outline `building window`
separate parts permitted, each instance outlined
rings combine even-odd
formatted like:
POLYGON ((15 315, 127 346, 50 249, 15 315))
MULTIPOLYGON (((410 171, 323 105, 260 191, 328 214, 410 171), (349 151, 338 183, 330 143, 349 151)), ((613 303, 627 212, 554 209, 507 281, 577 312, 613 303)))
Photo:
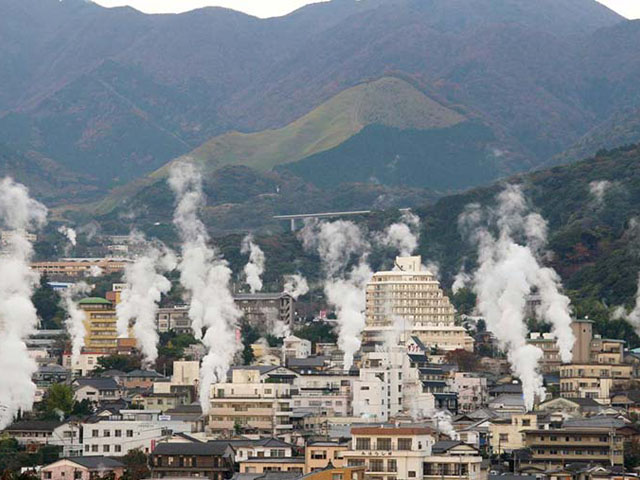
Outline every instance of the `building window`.
POLYGON ((322 450, 312 450, 311 453, 311 459, 316 460, 323 460, 327 458, 327 456, 326 451, 322 450))
POLYGON ((391 439, 389 438, 377 438, 376 445, 378 450, 390 451, 391 449, 391 439))
POLYGON ((397 472, 397 461, 394 459, 389 459, 387 463, 389 472, 397 472))
POLYGON ((408 473, 408 477, 411 478, 415 478, 416 476, 416 472, 414 471, 409 471, 408 473))
POLYGON ((52 473, 49 471, 45 471, 44 474, 44 478, 47 479, 51 479, 52 477, 52 473))
POLYGON ((81 480, 82 478, 82 471, 80 471, 76 470, 75 472, 74 470, 74 480, 81 480))
POLYGON ((410 451, 412 447, 412 439, 410 438, 399 438, 398 441, 398 450, 405 451, 410 451))
POLYGON ((504 442, 508 442, 509 438, 508 433, 500 433, 499 436, 499 440, 501 443, 504 442))
POLYGON ((357 438, 356 441, 356 450, 370 450, 370 438, 357 438))
POLYGON ((98 452, 98 445, 92 445, 91 447, 91 451, 94 452, 98 452))
POLYGON ((338 474, 332 474, 332 480, 342 480, 343 478, 342 474, 340 473, 336 473, 338 474))
POLYGON ((104 431, 103 429, 103 436, 106 437, 110 437, 110 430, 105 429, 104 431))
POLYGON ((133 437, 133 430, 127 430, 126 432, 126 436, 129 437, 133 437))
POLYGON ((115 445, 114 448, 115 448, 115 452, 121 452, 121 445, 115 445))
POLYGON ((95 430, 92 430, 92 437, 99 437, 99 432, 96 428, 95 430))
POLYGON ((370 460, 370 466, 369 468, 371 472, 383 472, 384 470, 384 461, 382 460, 377 459, 374 459, 370 460))
POLYGON ((110 445, 103 445, 103 452, 108 453, 110 450, 110 445))
POLYGON ((121 430, 117 429, 116 431, 115 429, 115 437, 121 437, 121 430))

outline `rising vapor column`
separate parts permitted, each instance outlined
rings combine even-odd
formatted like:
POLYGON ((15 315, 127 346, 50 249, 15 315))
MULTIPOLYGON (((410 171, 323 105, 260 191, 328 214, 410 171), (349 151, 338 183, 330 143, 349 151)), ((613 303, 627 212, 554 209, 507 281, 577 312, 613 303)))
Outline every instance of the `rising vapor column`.
POLYGON ((0 218, 4 228, 10 232, 7 238, 5 249, 0 256, 0 430, 9 425, 19 410, 32 410, 36 388, 32 381, 32 376, 37 369, 36 363, 28 354, 25 340, 37 328, 38 318, 31 297, 39 281, 39 275, 30 268, 33 249, 26 233, 26 229, 42 227, 46 222, 47 210, 42 204, 30 198, 26 187, 5 177, 0 183, 0 218))
POLYGON ((198 217, 199 209, 205 206, 201 175, 191 164, 181 163, 174 166, 170 173, 169 184, 176 196, 177 204, 174 215, 174 221, 182 242, 182 258, 178 265, 181 283, 188 293, 190 302, 189 315, 195 336, 202 340, 208 352, 202 362, 200 378, 200 402, 204 413, 208 412, 210 392, 213 383, 225 381, 227 373, 240 346, 236 336, 237 321, 243 314, 235 305, 230 287, 232 273, 226 262, 213 247, 208 246, 209 237, 204 224, 198 217), (206 332, 203 338, 202 331, 206 327, 206 332))

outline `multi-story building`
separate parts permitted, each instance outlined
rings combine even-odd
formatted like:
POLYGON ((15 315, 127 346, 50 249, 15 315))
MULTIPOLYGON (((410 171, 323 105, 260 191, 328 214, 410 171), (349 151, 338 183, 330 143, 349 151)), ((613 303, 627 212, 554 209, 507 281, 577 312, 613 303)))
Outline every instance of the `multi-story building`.
POLYGON ((366 288, 366 324, 363 334, 363 342, 365 346, 385 343, 389 336, 400 330, 407 332, 419 338, 426 347, 444 350, 464 349, 473 352, 473 338, 469 336, 463 327, 455 325, 455 311, 453 306, 445 295, 433 273, 422 267, 420 255, 412 257, 397 257, 394 270, 375 273, 366 288))
POLYGON ((564 427, 559 429, 537 430, 529 430, 525 432, 525 443, 531 454, 531 464, 546 467, 563 466, 570 463, 582 462, 587 463, 599 463, 605 465, 622 465, 624 461, 624 443, 623 436, 618 434, 615 429, 601 428, 570 428, 564 427))
POLYGON ((486 377, 476 373, 468 372, 455 372, 450 382, 451 391, 458 393, 458 407, 460 412, 469 412, 474 411, 487 403, 488 399, 487 381, 486 377))
POLYGON ((241 474, 259 474, 269 472, 290 472, 302 476, 304 471, 305 463, 304 457, 285 457, 277 458, 273 457, 269 458, 265 457, 255 457, 239 462, 239 469, 241 474))
POLYGON ((526 413, 522 414, 512 414, 508 416, 492 419, 489 425, 489 440, 491 448, 494 453, 499 455, 506 452, 510 452, 524 448, 524 433, 529 430, 535 430, 539 428, 537 414, 531 413, 526 413))
POLYGON ((345 467, 344 452, 351 448, 348 442, 344 443, 327 441, 311 442, 305 447, 305 473, 309 473, 327 468, 329 464, 339 468, 345 467))
POLYGON ((365 466, 365 479, 422 479, 424 475, 424 463, 431 454, 435 439, 432 429, 419 426, 380 426, 355 427, 351 428, 351 449, 342 453, 348 466, 365 466))
POLYGON ((482 457, 479 451, 474 447, 459 441, 446 440, 437 442, 432 446, 432 454, 423 462, 423 480, 441 480, 444 478, 454 478, 457 480, 485 480, 487 477, 486 472, 482 468, 482 457))
POLYGON ((295 301, 289 294, 282 292, 280 293, 239 293, 234 295, 234 300, 237 307, 243 312, 245 320, 256 325, 263 325, 276 320, 287 325, 292 325, 295 313, 295 301))
POLYGON ((177 333, 192 333, 191 321, 188 315, 189 306, 184 305, 178 305, 171 307, 159 308, 156 317, 158 331, 162 333, 173 331, 177 333))
POLYGON ((98 365, 98 359, 108 354, 102 352, 90 351, 84 350, 73 363, 72 361, 72 356, 71 352, 65 352, 63 355, 63 366, 71 372, 73 377, 84 377, 89 375, 98 365))
POLYGON ((351 397, 356 376, 342 373, 319 372, 299 375, 296 382, 297 392, 292 398, 292 407, 294 412, 307 413, 320 416, 334 417, 351 415, 351 397))
POLYGON ((66 258, 56 261, 51 261, 35 262, 31 264, 31 268, 41 274, 45 274, 51 278, 63 278, 89 276, 98 276, 121 272, 131 260, 122 258, 66 258))
POLYGON ((78 306, 85 312, 85 321, 84 323, 86 332, 85 339, 85 348, 89 351, 101 353, 115 353, 118 345, 118 337, 116 325, 117 320, 115 308, 112 302, 104 298, 96 297, 90 297, 82 299, 78 302, 78 306))
POLYGON ((64 458, 53 463, 42 467, 40 471, 40 480, 94 480, 98 478, 111 478, 114 480, 118 480, 124 475, 125 469, 125 465, 121 462, 114 459, 102 456, 97 456, 93 457, 86 457, 64 458))
POLYGON ((282 347, 285 361, 291 359, 301 359, 309 357, 311 354, 311 349, 312 343, 308 340, 299 338, 293 335, 290 335, 283 340, 283 345, 282 347))
POLYGON ((569 364, 560 366, 560 395, 564 398, 591 398, 603 404, 609 404, 611 393, 616 390, 622 388, 628 383, 632 376, 633 366, 621 364, 616 365, 606 364, 596 364, 588 363, 586 364, 569 364))
POLYGON ((203 478, 211 480, 222 480, 230 478, 233 474, 233 449, 228 443, 220 442, 164 442, 156 445, 150 457, 151 478, 203 478))
POLYGON ((77 378, 71 383, 74 390, 74 400, 79 402, 86 400, 96 403, 108 401, 114 401, 122 398, 123 391, 119 384, 112 378, 77 378))
POLYGON ((234 453, 234 459, 236 463, 257 457, 262 458, 288 458, 293 457, 293 445, 282 441, 276 438, 265 437, 257 440, 247 439, 220 440, 228 443, 233 447, 234 453))
POLYGON ((211 432, 222 433, 231 433, 238 429, 259 434, 277 436, 285 435, 292 430, 291 415, 291 402, 292 394, 297 393, 293 384, 298 374, 284 367, 236 367, 231 370, 230 382, 224 383, 218 383, 212 386, 211 393, 208 428, 211 432))
POLYGON ((176 433, 191 433, 191 427, 189 423, 181 421, 176 421, 162 418, 162 413, 158 410, 123 410, 107 417, 93 417, 83 424, 83 443, 85 456, 99 455, 116 456, 123 456, 132 450, 138 449, 148 454, 152 452, 156 444, 176 433))

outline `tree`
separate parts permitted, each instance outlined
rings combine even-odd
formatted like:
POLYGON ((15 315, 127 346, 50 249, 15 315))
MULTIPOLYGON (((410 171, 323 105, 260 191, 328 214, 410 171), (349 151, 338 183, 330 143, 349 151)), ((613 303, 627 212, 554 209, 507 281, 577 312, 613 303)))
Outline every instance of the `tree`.
POLYGON ((296 330, 295 335, 301 338, 306 339, 314 343, 335 343, 337 340, 337 336, 330 324, 323 322, 313 322, 296 330))
POLYGON ((55 419, 69 416, 73 410, 74 406, 73 389, 68 385, 59 383, 51 386, 46 393, 44 399, 44 416, 47 418, 55 419))
POLYGON ((42 328, 47 329, 56 329, 60 328, 65 316, 65 311, 61 305, 61 299, 58 293, 49 285, 47 276, 43 275, 40 279, 40 284, 32 296, 32 300, 42 324, 42 328))
POLYGON ((122 460, 126 467, 126 469, 123 480, 140 480, 149 476, 148 460, 147 456, 139 449, 130 450, 122 459, 122 460))
POLYGON ((79 402, 75 402, 72 411, 72 415, 84 416, 91 415, 93 412, 92 402, 86 398, 79 402))
POLYGON ((451 298, 451 300, 456 309, 459 314, 463 314, 468 315, 472 313, 475 307, 477 298, 475 293, 470 289, 465 287, 457 291, 451 298))
POLYGON ((476 332, 478 333, 485 332, 486 330, 486 323, 484 319, 480 318, 476 323, 476 332))
POLYGON ((243 322, 241 329, 242 342, 244 346, 242 356, 244 365, 249 365, 255 360, 255 356, 253 350, 251 346, 254 343, 260 338, 260 334, 258 333, 257 329, 247 322, 243 322))
POLYGON ((468 372, 476 370, 478 366, 478 357, 472 352, 467 351, 462 349, 456 349, 458 350, 448 351, 445 355, 445 359, 446 363, 450 363, 458 365, 459 371, 468 372))
POLYGON ((114 355, 103 356, 99 358, 97 362, 98 364, 93 373, 94 376, 98 376, 108 370, 119 370, 125 372, 129 372, 141 368, 141 359, 137 356, 112 354, 114 355))

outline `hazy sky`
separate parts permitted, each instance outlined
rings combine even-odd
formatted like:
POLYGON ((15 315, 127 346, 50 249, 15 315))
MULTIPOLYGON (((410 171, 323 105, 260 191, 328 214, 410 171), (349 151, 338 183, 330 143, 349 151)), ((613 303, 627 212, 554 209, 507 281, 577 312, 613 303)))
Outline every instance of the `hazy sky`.
MULTIPOLYGON (((149 13, 178 13, 206 6, 220 6, 244 12, 261 17, 267 17, 284 15, 304 5, 326 0, 94 0, 95 2, 104 6, 115 6, 130 5, 139 10, 149 13)), ((621 14, 629 18, 640 18, 640 0, 597 0, 621 14)))

